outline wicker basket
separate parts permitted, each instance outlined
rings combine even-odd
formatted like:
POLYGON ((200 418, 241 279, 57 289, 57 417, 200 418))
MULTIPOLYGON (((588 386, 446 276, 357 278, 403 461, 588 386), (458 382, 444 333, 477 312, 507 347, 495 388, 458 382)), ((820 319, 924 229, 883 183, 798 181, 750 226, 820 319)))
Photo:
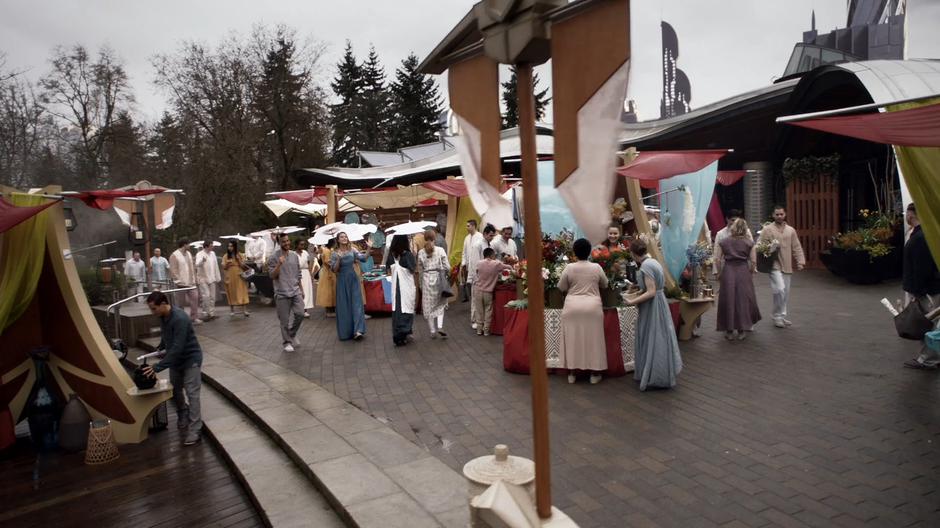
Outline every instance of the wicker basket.
POLYGON ((108 463, 114 461, 120 456, 116 445, 110 420, 92 422, 88 435, 87 447, 85 459, 85 463, 89 465, 95 465, 108 463))

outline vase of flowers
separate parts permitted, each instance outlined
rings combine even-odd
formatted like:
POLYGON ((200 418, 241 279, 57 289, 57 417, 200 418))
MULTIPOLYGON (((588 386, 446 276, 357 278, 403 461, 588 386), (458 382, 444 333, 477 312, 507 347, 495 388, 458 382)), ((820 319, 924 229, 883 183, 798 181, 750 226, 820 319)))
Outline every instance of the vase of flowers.
POLYGON ((708 243, 703 241, 689 246, 687 249, 687 256, 691 270, 690 291, 692 298, 702 298, 705 285, 702 269, 711 259, 712 249, 708 243))
POLYGON ((600 294, 605 308, 620 307, 623 303, 622 292, 627 283, 627 273, 629 262, 632 262, 632 256, 624 249, 617 247, 608 248, 600 245, 592 251, 590 260, 600 265, 608 279, 608 287, 601 289, 600 294))

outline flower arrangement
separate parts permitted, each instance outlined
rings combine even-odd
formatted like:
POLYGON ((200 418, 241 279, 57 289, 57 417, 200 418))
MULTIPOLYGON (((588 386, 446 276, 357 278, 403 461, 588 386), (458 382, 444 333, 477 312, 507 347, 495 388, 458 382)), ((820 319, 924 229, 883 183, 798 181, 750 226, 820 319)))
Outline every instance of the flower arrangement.
POLYGON ((871 260, 872 259, 888 255, 893 247, 892 241, 899 219, 896 214, 863 209, 858 212, 865 223, 865 227, 844 233, 837 233, 832 240, 833 247, 845 250, 863 251, 868 253, 871 260))
POLYGON ((453 265, 450 271, 450 281, 452 284, 456 284, 459 282, 460 272, 460 263, 458 262, 457 264, 453 265))
POLYGON ((507 269, 503 269, 500 273, 497 280, 501 284, 506 284, 515 282, 516 278, 512 270, 507 269))
POLYGON ((701 241, 688 247, 686 253, 690 265, 694 267, 708 264, 710 259, 712 256, 712 248, 707 242, 701 241))
POLYGON ((592 250, 590 260, 600 265, 608 279, 609 288, 614 290, 621 289, 626 285, 627 275, 627 264, 632 261, 632 257, 628 251, 620 247, 608 248, 604 246, 600 246, 592 250))

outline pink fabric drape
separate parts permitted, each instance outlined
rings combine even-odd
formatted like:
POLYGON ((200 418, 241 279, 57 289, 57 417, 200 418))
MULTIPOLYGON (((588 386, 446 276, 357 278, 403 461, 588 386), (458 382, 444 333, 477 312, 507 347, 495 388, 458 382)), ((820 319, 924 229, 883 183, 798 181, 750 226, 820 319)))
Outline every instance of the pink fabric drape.
POLYGON ((789 124, 880 143, 891 144, 897 146, 926 147, 940 147, 940 103, 898 111, 851 115, 835 116, 789 122, 789 124))
POLYGON ((727 225, 721 208, 717 196, 717 192, 714 192, 706 215, 706 220, 713 239, 717 233, 719 231, 727 225))

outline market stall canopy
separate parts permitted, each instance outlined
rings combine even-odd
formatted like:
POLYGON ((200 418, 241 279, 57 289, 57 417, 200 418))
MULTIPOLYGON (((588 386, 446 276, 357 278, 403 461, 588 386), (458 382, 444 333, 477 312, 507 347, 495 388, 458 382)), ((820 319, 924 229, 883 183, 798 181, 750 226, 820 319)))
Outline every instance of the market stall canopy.
MULTIPOLYGON (((925 147, 940 147, 940 103, 892 112, 878 112, 849 115, 834 115, 853 110, 852 108, 827 112, 781 117, 776 121, 784 123, 874 142, 900 146, 925 147)), ((880 105, 865 105, 864 109, 875 109, 880 105)))
POLYGON ((0 197, 0 233, 3 233, 21 223, 32 217, 58 202, 58 200, 51 201, 37 206, 16 206, 0 197))
POLYGON ((439 201, 448 199, 448 195, 419 186, 411 186, 402 188, 384 191, 359 192, 355 193, 346 193, 342 196, 351 203, 366 210, 404 208, 419 205, 434 205, 439 201))
MULTIPOLYGON (((442 180, 449 176, 461 175, 459 149, 452 149, 427 158, 394 165, 366 168, 344 168, 334 167, 323 169, 298 169, 291 172, 295 179, 301 186, 315 186, 336 185, 343 189, 362 189, 386 186, 404 185, 442 180)), ((500 137, 500 159, 504 165, 518 163, 521 153, 518 128, 502 130, 500 137)), ((552 133, 550 129, 543 127, 538 127, 536 139, 536 151, 540 158, 553 156, 554 150, 552 133)))
POLYGON ((293 211, 310 215, 323 215, 327 209, 327 205, 323 204, 310 203, 302 205, 293 202, 282 197, 277 199, 264 201, 262 202, 275 216, 279 217, 288 212, 293 211))
POLYGON ((728 153, 727 149, 714 150, 660 151, 641 151, 633 161, 617 169, 617 174, 639 180, 653 181, 696 172, 716 161, 728 153))

